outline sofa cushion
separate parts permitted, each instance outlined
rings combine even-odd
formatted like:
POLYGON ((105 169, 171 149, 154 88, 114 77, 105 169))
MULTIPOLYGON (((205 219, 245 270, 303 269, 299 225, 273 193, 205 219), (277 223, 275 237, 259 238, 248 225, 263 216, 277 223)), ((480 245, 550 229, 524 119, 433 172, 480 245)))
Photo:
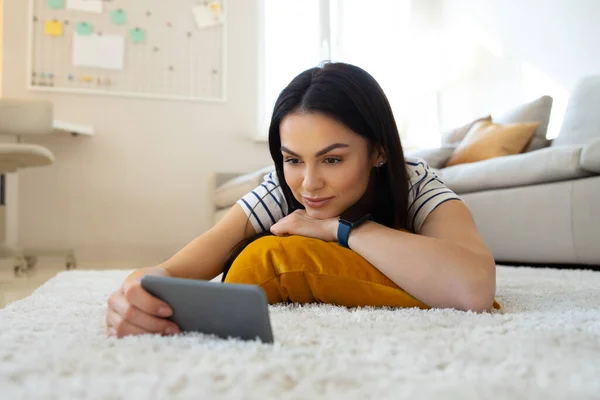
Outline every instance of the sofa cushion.
POLYGON ((275 166, 271 165, 250 173, 242 175, 230 180, 217 188, 215 192, 214 204, 217 209, 230 207, 246 194, 250 192, 262 183, 265 175, 275 170, 275 166))
POLYGON ((481 118, 479 118, 464 125, 450 130, 442 133, 442 137, 441 142, 442 147, 457 147, 464 138, 473 125, 478 122, 485 121, 492 121, 491 115, 481 118))
POLYGON ((539 125, 539 122, 531 123, 521 123, 501 125, 486 121, 481 121, 474 125, 460 144, 455 150, 446 166, 451 166, 459 164, 475 162, 503 156, 521 153, 527 146, 539 125))
POLYGON ((581 167, 587 171, 594 172, 600 174, 600 138, 596 138, 598 139, 593 140, 588 144, 584 146, 582 151, 581 158, 581 167))
POLYGON ((429 148, 410 151, 406 152, 405 155, 406 157, 419 158, 424 160, 430 167, 435 168, 441 168, 445 167, 448 161, 452 155, 456 147, 441 147, 439 148, 429 148))
POLYGON ((551 96, 543 96, 535 100, 521 105, 501 115, 492 115, 493 122, 503 124, 534 122, 539 122, 540 124, 536 131, 534 136, 525 151, 528 152, 544 148, 548 146, 549 142, 546 137, 553 100, 551 96))
POLYGON ((578 83, 572 91, 567 105, 559 135, 554 140, 552 145, 557 146, 581 144, 585 144, 597 138, 600 138, 600 114, 597 107, 600 103, 600 76, 586 77, 578 83))
POLYGON ((458 165, 442 169, 438 173, 445 185, 458 194, 488 190, 539 184, 570 179, 574 179, 594 175, 580 167, 580 160, 583 146, 564 146, 562 147, 552 147, 532 152, 502 157, 471 163, 458 165))

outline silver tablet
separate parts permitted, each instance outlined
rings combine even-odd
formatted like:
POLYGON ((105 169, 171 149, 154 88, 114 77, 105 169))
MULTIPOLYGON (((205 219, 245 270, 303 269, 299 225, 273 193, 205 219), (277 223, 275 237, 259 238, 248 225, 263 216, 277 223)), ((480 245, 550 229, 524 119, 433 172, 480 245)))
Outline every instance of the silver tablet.
POLYGON ((247 340, 259 339, 266 343, 273 343, 274 339, 270 322, 267 297, 261 286, 253 285, 213 282, 198 280, 148 275, 142 277, 141 282, 142 287, 151 294, 169 304, 174 312, 168 319, 176 323, 182 331, 195 331, 208 334, 213 334, 222 338, 232 337, 247 340))

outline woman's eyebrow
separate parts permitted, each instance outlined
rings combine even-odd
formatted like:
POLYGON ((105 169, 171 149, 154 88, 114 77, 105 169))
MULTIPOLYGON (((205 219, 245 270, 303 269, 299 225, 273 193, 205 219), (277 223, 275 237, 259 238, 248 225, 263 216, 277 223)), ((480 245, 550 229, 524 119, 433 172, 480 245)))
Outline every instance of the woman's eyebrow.
MULTIPOLYGON (((341 143, 335 143, 333 144, 328 146, 319 151, 315 154, 315 158, 323 155, 335 149, 340 148, 344 148, 351 147, 347 144, 341 143)), ((284 146, 281 146, 280 150, 287 153, 297 157, 301 157, 300 155, 296 153, 284 146)))

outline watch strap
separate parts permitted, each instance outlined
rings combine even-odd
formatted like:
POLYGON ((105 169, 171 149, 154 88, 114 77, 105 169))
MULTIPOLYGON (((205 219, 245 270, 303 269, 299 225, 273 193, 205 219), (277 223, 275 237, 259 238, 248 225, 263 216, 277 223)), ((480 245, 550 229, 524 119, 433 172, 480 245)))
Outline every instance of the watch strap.
POLYGON ((337 234, 338 240, 338 244, 344 247, 349 248, 348 243, 350 232, 352 228, 352 226, 345 221, 341 220, 340 220, 338 224, 338 229, 337 234))
POLYGON ((359 226, 363 223, 368 220, 373 220, 371 214, 366 214, 357 220, 353 222, 347 221, 341 218, 339 219, 337 235, 338 239, 338 244, 344 247, 349 248, 349 244, 348 243, 351 230, 359 226))

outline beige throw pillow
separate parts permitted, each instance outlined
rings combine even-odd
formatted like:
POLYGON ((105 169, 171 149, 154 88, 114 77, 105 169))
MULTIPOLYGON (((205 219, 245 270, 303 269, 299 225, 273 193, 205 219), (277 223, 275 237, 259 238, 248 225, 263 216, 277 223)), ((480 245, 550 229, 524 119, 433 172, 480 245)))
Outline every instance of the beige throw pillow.
POLYGON ((488 121, 482 121, 474 124, 460 144, 454 151, 446 166, 448 166, 485 160, 497 157, 522 153, 527 147, 540 124, 539 122, 525 123, 518 123, 501 125, 488 121))
POLYGON ((457 147, 475 123, 483 121, 492 121, 491 115, 481 118, 479 118, 464 125, 450 130, 443 133, 441 143, 443 147, 457 147))

